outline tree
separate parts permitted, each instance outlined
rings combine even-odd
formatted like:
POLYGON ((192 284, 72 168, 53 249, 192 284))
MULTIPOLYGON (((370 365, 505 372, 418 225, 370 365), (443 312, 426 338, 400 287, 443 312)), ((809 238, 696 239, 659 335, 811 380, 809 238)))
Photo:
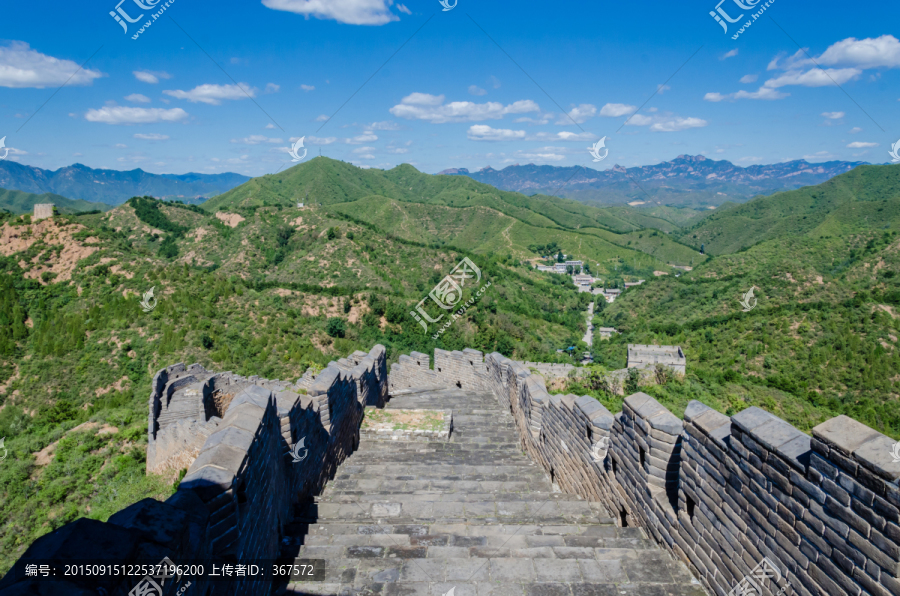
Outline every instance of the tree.
POLYGON ((627 396, 638 392, 638 388, 641 377, 640 371, 636 368, 628 368, 628 376, 625 381, 625 392, 627 396))
POLYGON ((567 274, 571 275, 574 274, 574 266, 570 265, 569 264, 566 268, 566 270, 567 274))
POLYGON ((345 321, 340 318, 328 318, 326 325, 326 333, 333 338, 341 338, 345 337, 346 331, 345 321))
POLYGON ((564 256, 561 250, 560 250, 557 255, 557 262, 559 263, 563 263, 565 260, 564 256))

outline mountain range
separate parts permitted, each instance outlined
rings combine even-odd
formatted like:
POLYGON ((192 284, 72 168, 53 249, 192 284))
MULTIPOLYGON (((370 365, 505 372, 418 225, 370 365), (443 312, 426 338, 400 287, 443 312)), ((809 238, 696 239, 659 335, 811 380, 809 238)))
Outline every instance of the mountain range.
POLYGON ((654 165, 628 168, 618 165, 603 171, 578 166, 570 167, 515 165, 498 170, 488 167, 473 173, 464 168, 444 170, 439 174, 467 176, 500 189, 528 194, 548 194, 596 204, 665 205, 692 207, 714 207, 726 202, 744 202, 753 197, 818 184, 867 162, 833 161, 813 164, 800 160, 767 165, 738 166, 726 160, 714 160, 701 156, 680 155, 673 160, 654 165))
POLYGON ((152 174, 139 169, 124 171, 96 169, 80 164, 76 164, 53 171, 8 161, 0 161, 0 187, 7 189, 39 194, 44 193, 53 193, 73 199, 117 205, 121 204, 133 196, 153 196, 159 198, 179 199, 188 203, 196 203, 231 189, 247 181, 249 177, 234 173, 210 174, 188 173, 180 175, 170 174, 152 174))

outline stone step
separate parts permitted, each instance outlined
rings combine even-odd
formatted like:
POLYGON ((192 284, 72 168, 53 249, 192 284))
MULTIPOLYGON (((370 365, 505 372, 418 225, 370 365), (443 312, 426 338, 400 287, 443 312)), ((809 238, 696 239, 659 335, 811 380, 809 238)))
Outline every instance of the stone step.
MULTIPOLYGON (((408 557, 420 551, 414 547, 392 551, 396 556, 366 556, 315 561, 314 565, 324 568, 317 572, 322 581, 291 583, 276 590, 274 594, 373 594, 421 596, 443 596, 452 590, 455 596, 505 595, 509 594, 543 596, 610 596, 622 594, 630 596, 675 595, 680 596, 700 596, 704 593, 685 567, 661 551, 618 549, 589 553, 581 551, 561 551, 563 558, 543 556, 454 557, 459 552, 450 547, 440 553, 448 556, 422 557, 408 557)), ((537 547, 536 555, 557 554, 553 547, 537 547)), ((380 553, 377 548, 357 551, 364 555, 380 553)))
POLYGON ((393 524, 389 523, 366 525, 351 523, 298 524, 289 526, 289 533, 293 535, 320 536, 334 536, 338 535, 363 536, 382 534, 417 536, 450 534, 464 536, 489 536, 509 534, 526 535, 577 536, 595 536, 607 538, 626 538, 647 539, 646 533, 640 528, 624 528, 615 526, 615 520, 610 518, 599 524, 584 525, 578 524, 556 525, 544 525, 528 524, 510 525, 498 524, 492 525, 472 524, 393 524))
POLYGON ((377 493, 358 491, 330 491, 313 499, 315 503, 390 502, 484 502, 490 501, 499 502, 525 502, 542 503, 549 500, 560 501, 585 501, 581 496, 563 493, 539 492, 505 493, 495 493, 445 492, 430 490, 422 490, 411 492, 399 490, 397 491, 381 491, 377 493))

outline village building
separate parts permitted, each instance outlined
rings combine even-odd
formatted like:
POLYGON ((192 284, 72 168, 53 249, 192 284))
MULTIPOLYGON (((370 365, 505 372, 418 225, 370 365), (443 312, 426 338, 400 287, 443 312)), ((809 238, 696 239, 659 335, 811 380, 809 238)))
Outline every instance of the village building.
POLYGON ((658 364, 662 364, 674 370, 677 374, 684 375, 686 367, 686 358, 680 346, 668 346, 633 344, 628 344, 627 363, 627 368, 652 369, 658 364))

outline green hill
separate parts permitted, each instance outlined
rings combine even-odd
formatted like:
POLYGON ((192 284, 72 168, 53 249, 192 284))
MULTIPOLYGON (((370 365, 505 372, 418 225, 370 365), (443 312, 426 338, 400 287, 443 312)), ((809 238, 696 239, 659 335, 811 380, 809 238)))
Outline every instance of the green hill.
POLYGON ((680 344, 688 357, 687 380, 647 390, 679 412, 690 399, 699 399, 727 414, 755 404, 806 430, 833 416, 843 413, 896 438, 900 438, 900 209, 900 168, 893 166, 864 166, 816 187, 760 198, 711 216, 686 235, 722 254, 680 277, 659 278, 625 293, 602 313, 599 321, 623 332, 596 348, 596 360, 610 367, 624 366, 626 343, 680 344), (753 287, 757 306, 745 313, 740 300, 753 287))
POLYGON ((112 208, 108 205, 101 203, 94 203, 82 200, 72 200, 52 193, 36 194, 15 190, 0 189, 0 209, 18 215, 33 212, 35 204, 53 203, 57 208, 59 213, 66 214, 72 214, 97 210, 104 212, 112 208))
POLYGON ((819 185, 757 198, 747 203, 720 208, 694 226, 677 233, 685 243, 695 247, 705 244, 705 251, 711 254, 726 254, 745 249, 761 241, 805 235, 813 237, 854 233, 879 226, 888 228, 896 224, 900 199, 900 165, 884 166, 862 166, 819 185))
POLYGON ((697 250, 680 244, 666 234, 656 234, 652 243, 632 234, 655 225, 665 233, 676 229, 676 225, 661 219, 629 212, 626 217, 605 209, 599 209, 571 200, 501 191, 463 176, 434 176, 423 174, 406 163, 389 171, 359 169, 349 164, 320 157, 275 175, 253 180, 205 203, 203 208, 211 212, 248 209, 269 204, 295 209, 297 202, 320 204, 325 211, 366 224, 410 241, 447 243, 467 247, 475 253, 502 252, 521 260, 537 256, 529 247, 556 241, 568 253, 596 264, 595 273, 608 274, 616 271, 620 262, 635 264, 633 274, 647 276, 669 264, 685 265, 706 260, 697 250))

